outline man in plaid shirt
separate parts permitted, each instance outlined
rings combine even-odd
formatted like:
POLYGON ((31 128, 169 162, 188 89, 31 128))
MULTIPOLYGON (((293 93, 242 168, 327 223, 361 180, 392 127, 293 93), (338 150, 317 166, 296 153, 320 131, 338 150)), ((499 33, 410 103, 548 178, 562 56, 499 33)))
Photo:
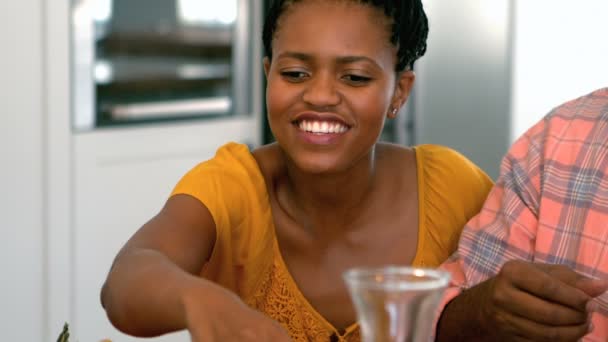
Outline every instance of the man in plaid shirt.
POLYGON ((440 318, 437 331, 437 341, 578 341, 608 341, 608 210, 608 87, 557 107, 516 142, 503 160, 500 176, 480 213, 468 223, 462 234, 458 251, 442 266, 452 273, 453 279, 444 302, 448 302, 440 318))

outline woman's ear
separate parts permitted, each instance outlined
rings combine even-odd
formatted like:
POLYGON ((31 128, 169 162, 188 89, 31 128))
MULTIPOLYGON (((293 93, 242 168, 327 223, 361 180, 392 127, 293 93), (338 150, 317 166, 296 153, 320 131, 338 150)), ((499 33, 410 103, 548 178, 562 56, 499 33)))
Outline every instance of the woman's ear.
POLYGON ((269 72, 270 68, 270 65, 271 63, 269 58, 268 57, 264 57, 263 59, 263 63, 264 73, 266 77, 267 79, 268 77, 269 72))
POLYGON ((406 70, 398 73, 395 86, 395 91, 391 102, 391 106, 388 113, 388 118, 395 118, 400 109, 407 100, 410 94, 415 81, 415 75, 414 71, 410 70, 406 70))

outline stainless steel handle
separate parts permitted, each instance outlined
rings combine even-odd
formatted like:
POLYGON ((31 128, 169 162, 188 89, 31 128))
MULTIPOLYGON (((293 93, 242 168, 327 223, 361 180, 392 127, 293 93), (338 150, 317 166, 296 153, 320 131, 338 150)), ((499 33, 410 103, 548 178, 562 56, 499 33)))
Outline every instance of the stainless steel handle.
POLYGON ((86 131, 94 128, 96 123, 94 110, 96 102, 93 75, 93 68, 95 57, 94 43, 95 35, 95 30, 93 18, 93 0, 74 0, 71 20, 72 24, 72 82, 72 87, 71 91, 72 101, 73 130, 78 131, 86 131))
POLYGON ((181 117, 191 115, 201 115, 224 114, 228 113, 231 108, 231 98, 227 97, 204 98, 189 100, 181 100, 146 103, 141 103, 118 105, 111 107, 109 111, 110 115, 113 120, 127 120, 136 119, 159 118, 181 117))

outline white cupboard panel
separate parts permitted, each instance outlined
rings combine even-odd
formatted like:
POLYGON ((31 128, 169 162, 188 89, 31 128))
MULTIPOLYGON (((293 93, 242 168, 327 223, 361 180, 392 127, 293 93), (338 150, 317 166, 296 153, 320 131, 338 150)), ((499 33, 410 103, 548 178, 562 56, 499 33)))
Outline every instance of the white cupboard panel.
MULTIPOLYGON (((259 135, 253 127, 258 127, 250 118, 237 120, 210 122, 198 125, 191 124, 168 127, 112 130, 76 135, 74 145, 75 174, 73 254, 74 304, 74 335, 82 341, 96 341, 102 338, 109 338, 115 341, 134 341, 139 339, 127 337, 113 328, 107 319, 99 301, 99 292, 114 257, 126 240, 144 223, 159 211, 173 187, 185 172, 201 161, 211 158, 219 146, 229 141, 235 141, 253 144, 259 143, 259 135)), ((164 336, 153 341, 190 341, 186 332, 164 336)))

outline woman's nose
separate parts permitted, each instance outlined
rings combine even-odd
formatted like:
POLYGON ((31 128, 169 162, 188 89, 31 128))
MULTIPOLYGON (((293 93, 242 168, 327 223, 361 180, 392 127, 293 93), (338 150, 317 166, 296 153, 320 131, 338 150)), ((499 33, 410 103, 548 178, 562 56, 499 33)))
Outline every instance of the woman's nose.
POLYGON ((314 77, 309 81, 305 90, 304 91, 302 99, 309 104, 316 107, 328 107, 337 105, 340 101, 340 94, 337 88, 336 80, 332 76, 326 75, 319 75, 314 77))

